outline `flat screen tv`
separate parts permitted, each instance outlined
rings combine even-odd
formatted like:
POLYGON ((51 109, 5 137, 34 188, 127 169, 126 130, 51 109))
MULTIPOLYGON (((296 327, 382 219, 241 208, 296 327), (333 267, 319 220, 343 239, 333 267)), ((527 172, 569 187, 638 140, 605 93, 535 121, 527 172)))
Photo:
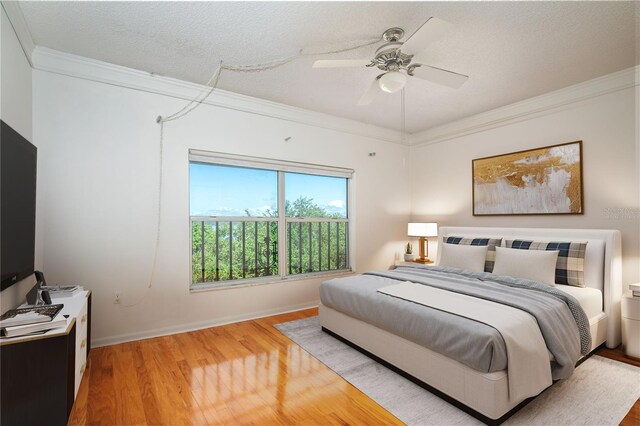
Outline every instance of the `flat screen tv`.
POLYGON ((34 271, 36 196, 36 180, 37 148, 2 120, 0 120, 0 184, 1 190, 0 203, 0 235, 1 245, 0 249, 1 285, 0 290, 4 290, 8 287, 31 275, 34 271))

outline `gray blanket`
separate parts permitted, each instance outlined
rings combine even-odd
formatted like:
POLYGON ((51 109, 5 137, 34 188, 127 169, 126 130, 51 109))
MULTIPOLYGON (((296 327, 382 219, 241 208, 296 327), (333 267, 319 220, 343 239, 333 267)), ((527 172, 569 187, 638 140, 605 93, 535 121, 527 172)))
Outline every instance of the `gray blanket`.
POLYGON ((326 281, 321 287, 321 301, 327 306, 373 324, 445 355, 482 372, 498 371, 506 368, 506 353, 501 336, 496 330, 484 324, 445 312, 378 294, 376 289, 400 281, 409 281, 457 292, 505 304, 526 311, 536 318, 548 348, 553 355, 552 370, 554 380, 570 376, 581 353, 586 354, 591 346, 588 320, 578 302, 573 297, 544 284, 485 273, 478 273, 433 266, 427 268, 408 266, 391 271, 379 271, 359 276, 326 281))

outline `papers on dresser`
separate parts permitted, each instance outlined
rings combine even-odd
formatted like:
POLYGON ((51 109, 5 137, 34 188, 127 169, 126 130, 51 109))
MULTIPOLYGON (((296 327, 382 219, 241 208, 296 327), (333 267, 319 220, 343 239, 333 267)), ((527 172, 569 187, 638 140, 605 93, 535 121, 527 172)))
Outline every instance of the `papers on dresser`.
POLYGON ((42 322, 38 323, 0 328, 0 336, 7 338, 11 337, 15 337, 33 334, 43 333, 49 330, 62 327, 66 327, 67 323, 67 318, 60 313, 58 313, 53 319, 47 322, 42 322))
POLYGON ((38 323, 49 322, 53 320, 63 307, 63 304, 57 304, 55 305, 46 305, 25 307, 14 309, 8 311, 0 317, 0 327, 8 327, 38 323))
POLYGON ((74 296, 83 292, 83 286, 43 286, 42 289, 48 291, 50 296, 53 298, 57 298, 68 297, 74 296))

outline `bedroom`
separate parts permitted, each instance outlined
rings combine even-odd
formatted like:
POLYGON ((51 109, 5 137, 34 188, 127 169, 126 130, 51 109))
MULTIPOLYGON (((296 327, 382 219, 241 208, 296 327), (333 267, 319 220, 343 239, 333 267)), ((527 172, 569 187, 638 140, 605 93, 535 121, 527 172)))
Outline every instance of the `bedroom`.
MULTIPOLYGON (((107 6, 2 2, 2 119, 38 147, 38 172, 35 265, 54 284, 80 284, 93 293, 91 359, 114 345, 311 308, 319 304, 319 286, 326 278, 289 279, 263 285, 190 292, 189 149, 301 163, 309 163, 354 170, 352 267, 357 273, 390 268, 403 254, 409 222, 436 222, 441 226, 604 229, 618 229, 622 236, 622 284, 640 283, 640 149, 637 143, 638 3, 552 5, 483 3, 469 4, 317 4, 313 6, 282 4, 241 7, 242 3, 202 4, 213 9, 199 14, 180 4, 164 11, 161 4, 107 6), (203 90, 220 59, 239 66, 283 59, 306 47, 318 52, 338 50, 374 39, 391 26, 401 26, 410 35, 431 15, 453 23, 450 33, 426 51, 433 55, 433 65, 470 75, 463 87, 453 90, 423 81, 407 83, 405 119, 406 134, 401 133, 401 93, 378 97, 368 108, 355 105, 378 71, 312 69, 313 60, 371 57, 378 45, 366 46, 359 51, 299 59, 283 68, 259 73, 222 73, 219 88, 204 103, 180 120, 164 123, 161 220, 155 265, 158 212, 160 127, 155 118, 176 113, 203 90), (524 216, 472 216, 471 162, 475 159, 575 141, 583 140, 584 214, 576 215, 524 216), (166 27, 189 28, 196 21, 193 43, 166 27), (291 25, 291 37, 279 37, 291 25), (205 25, 205 17, 217 25, 205 25), (113 303, 118 291, 121 303, 113 303)), ((22 302, 29 283, 2 291, 2 312, 22 302)), ((115 408, 103 418, 128 423, 115 408)), ((438 246, 433 238, 428 251, 433 259, 438 246)), ((83 383, 80 395, 89 396, 88 383, 83 383)))

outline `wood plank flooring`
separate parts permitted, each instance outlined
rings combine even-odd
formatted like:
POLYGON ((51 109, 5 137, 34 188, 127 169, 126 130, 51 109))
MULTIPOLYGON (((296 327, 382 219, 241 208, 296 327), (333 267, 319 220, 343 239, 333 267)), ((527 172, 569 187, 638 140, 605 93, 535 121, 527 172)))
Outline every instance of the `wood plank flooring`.
MULTIPOLYGON (((276 330, 274 324, 317 315, 317 308, 297 312, 169 336, 92 349, 88 365, 69 421, 69 425, 210 424, 402 424, 399 420, 276 330)), ((625 426, 640 426, 640 400, 621 424, 625 426)), ((600 350, 600 355, 625 362, 625 357, 620 351, 600 350)))

